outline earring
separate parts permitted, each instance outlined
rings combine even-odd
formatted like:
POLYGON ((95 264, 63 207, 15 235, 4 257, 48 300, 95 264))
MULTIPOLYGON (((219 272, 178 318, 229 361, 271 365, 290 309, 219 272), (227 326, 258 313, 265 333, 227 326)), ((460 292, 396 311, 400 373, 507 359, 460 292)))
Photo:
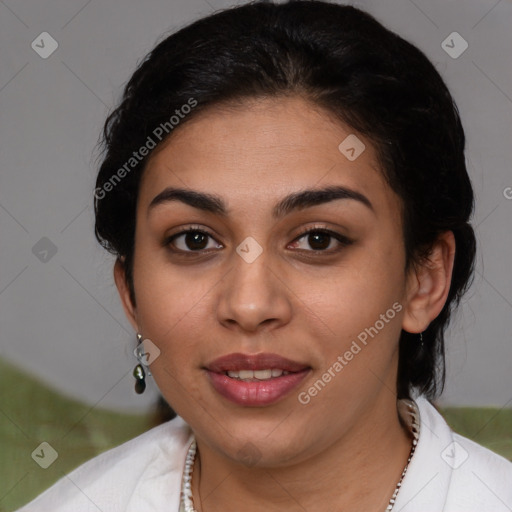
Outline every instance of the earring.
POLYGON ((133 375, 136 379, 135 386, 135 390, 137 394, 142 394, 144 391, 146 387, 145 377, 145 373, 143 368, 141 364, 139 364, 134 368, 133 375))
POLYGON ((423 333, 420 333, 420 348, 423 349, 424 347, 423 337, 423 333))
MULTIPOLYGON (((133 375, 136 379, 135 386, 135 392, 138 394, 142 394, 146 388, 145 376, 145 372, 143 367, 139 362, 133 371, 133 375)), ((137 338, 138 344, 140 344, 142 340, 142 335, 138 333, 137 338)))

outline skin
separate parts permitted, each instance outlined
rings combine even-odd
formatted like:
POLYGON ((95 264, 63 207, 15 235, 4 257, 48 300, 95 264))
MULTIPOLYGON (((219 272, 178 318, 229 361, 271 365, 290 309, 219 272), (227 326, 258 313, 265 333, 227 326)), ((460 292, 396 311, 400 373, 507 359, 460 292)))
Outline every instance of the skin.
POLYGON ((115 279, 127 315, 134 328, 162 350, 150 369, 163 395, 196 434, 199 456, 194 470, 193 493, 197 511, 351 510, 355 511, 384 510, 409 456, 411 439, 399 422, 396 406, 397 344, 402 329, 419 334, 440 313, 448 294, 455 249, 453 234, 447 231, 435 242, 429 260, 406 269, 399 199, 383 178, 372 144, 359 134, 367 149, 354 161, 349 161, 337 147, 353 130, 302 98, 290 97, 246 101, 241 107, 211 108, 183 124, 150 158, 141 181, 137 210, 134 267, 135 306, 130 300, 122 263, 116 262, 115 279), (235 352, 251 353, 271 352, 308 365, 312 370, 298 388, 276 404, 263 407, 243 407, 227 401, 214 390, 203 368, 214 358, 235 352), (403 308, 306 406, 298 402, 298 393, 311 387, 364 330, 373 325, 397 301, 403 308), (366 195, 373 208, 352 199, 340 199, 293 211, 277 220, 272 217, 273 206, 289 193, 337 184, 366 195), (185 188, 221 196, 229 209, 225 217, 176 201, 170 201, 149 209, 150 201, 167 187, 185 188), (211 233, 206 252, 190 252, 183 236, 166 246, 165 239, 191 225, 211 233), (348 237, 353 243, 343 246, 331 237, 327 250, 315 250, 301 230, 321 227, 348 237), (248 263, 237 254, 236 247, 250 235, 264 250, 254 262, 248 263))

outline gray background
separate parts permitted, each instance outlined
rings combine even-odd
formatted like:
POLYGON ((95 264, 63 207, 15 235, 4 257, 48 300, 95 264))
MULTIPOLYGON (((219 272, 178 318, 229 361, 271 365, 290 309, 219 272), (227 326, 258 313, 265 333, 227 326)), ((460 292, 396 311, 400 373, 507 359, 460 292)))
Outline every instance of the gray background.
MULTIPOLYGON (((92 204, 97 152, 93 151, 105 118, 137 64, 162 36, 213 10, 234 4, 220 0, 47 0, 0 0, 0 357, 29 370, 59 390, 95 406, 136 411, 148 408, 157 394, 153 384, 142 397, 133 393, 134 333, 123 315, 112 279, 112 258, 95 243, 92 204), (45 60, 30 47, 42 32, 48 32, 58 43, 58 49, 45 60), (32 247, 46 236, 58 250, 53 256, 46 240, 32 247)), ((474 220, 479 246, 476 280, 457 315, 448 335, 448 382, 442 404, 512 406, 512 283, 510 277, 511 252, 512 180, 512 0, 367 0, 354 3, 421 48, 430 58, 446 80, 460 109, 468 140, 467 162, 478 200, 474 220), (441 44, 454 31, 460 33, 470 47, 457 58, 450 57, 441 44)))

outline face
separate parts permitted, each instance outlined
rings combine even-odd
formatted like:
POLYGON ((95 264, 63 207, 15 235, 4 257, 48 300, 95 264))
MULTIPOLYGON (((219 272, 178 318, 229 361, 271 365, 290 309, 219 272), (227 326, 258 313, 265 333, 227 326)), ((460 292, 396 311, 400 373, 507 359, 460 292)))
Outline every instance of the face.
POLYGON ((198 439, 217 452, 235 460, 254 457, 254 463, 278 466, 312 457, 367 425, 375 411, 386 411, 395 401, 397 350, 407 286, 400 202, 384 179, 371 143, 358 134, 366 149, 356 158, 339 144, 354 132, 300 97, 248 101, 242 108, 212 108, 183 125, 150 159, 142 177, 137 208, 134 266, 133 270, 136 305, 131 312, 134 327, 161 350, 150 369, 167 402, 192 426, 198 439))

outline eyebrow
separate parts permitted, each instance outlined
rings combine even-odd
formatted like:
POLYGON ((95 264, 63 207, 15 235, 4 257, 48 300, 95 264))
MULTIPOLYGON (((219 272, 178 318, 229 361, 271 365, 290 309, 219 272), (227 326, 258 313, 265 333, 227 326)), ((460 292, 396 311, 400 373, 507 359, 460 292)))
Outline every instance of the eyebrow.
POLYGON ((177 201, 182 202, 192 207, 223 216, 227 216, 227 211, 225 203, 221 197, 210 194, 187 189, 175 188, 168 187, 153 198, 148 208, 148 213, 157 206, 170 202, 177 201))
MULTIPOLYGON (((325 188, 313 189, 308 189, 292 193, 281 200, 274 206, 272 213, 275 220, 295 211, 341 199, 347 199, 354 200, 364 205, 374 212, 373 206, 369 199, 361 193, 343 186, 330 186, 325 188)), ((148 208, 148 213, 156 207, 163 204, 175 201, 179 201, 192 207, 224 217, 228 216, 228 211, 225 201, 219 196, 187 189, 168 187, 153 198, 148 208)))
POLYGON ((363 194, 351 189, 341 186, 330 186, 319 189, 309 189, 293 193, 280 201, 276 204, 273 210, 273 217, 279 218, 284 216, 295 210, 299 210, 341 199, 348 199, 358 201, 374 212, 373 206, 369 199, 363 194))

